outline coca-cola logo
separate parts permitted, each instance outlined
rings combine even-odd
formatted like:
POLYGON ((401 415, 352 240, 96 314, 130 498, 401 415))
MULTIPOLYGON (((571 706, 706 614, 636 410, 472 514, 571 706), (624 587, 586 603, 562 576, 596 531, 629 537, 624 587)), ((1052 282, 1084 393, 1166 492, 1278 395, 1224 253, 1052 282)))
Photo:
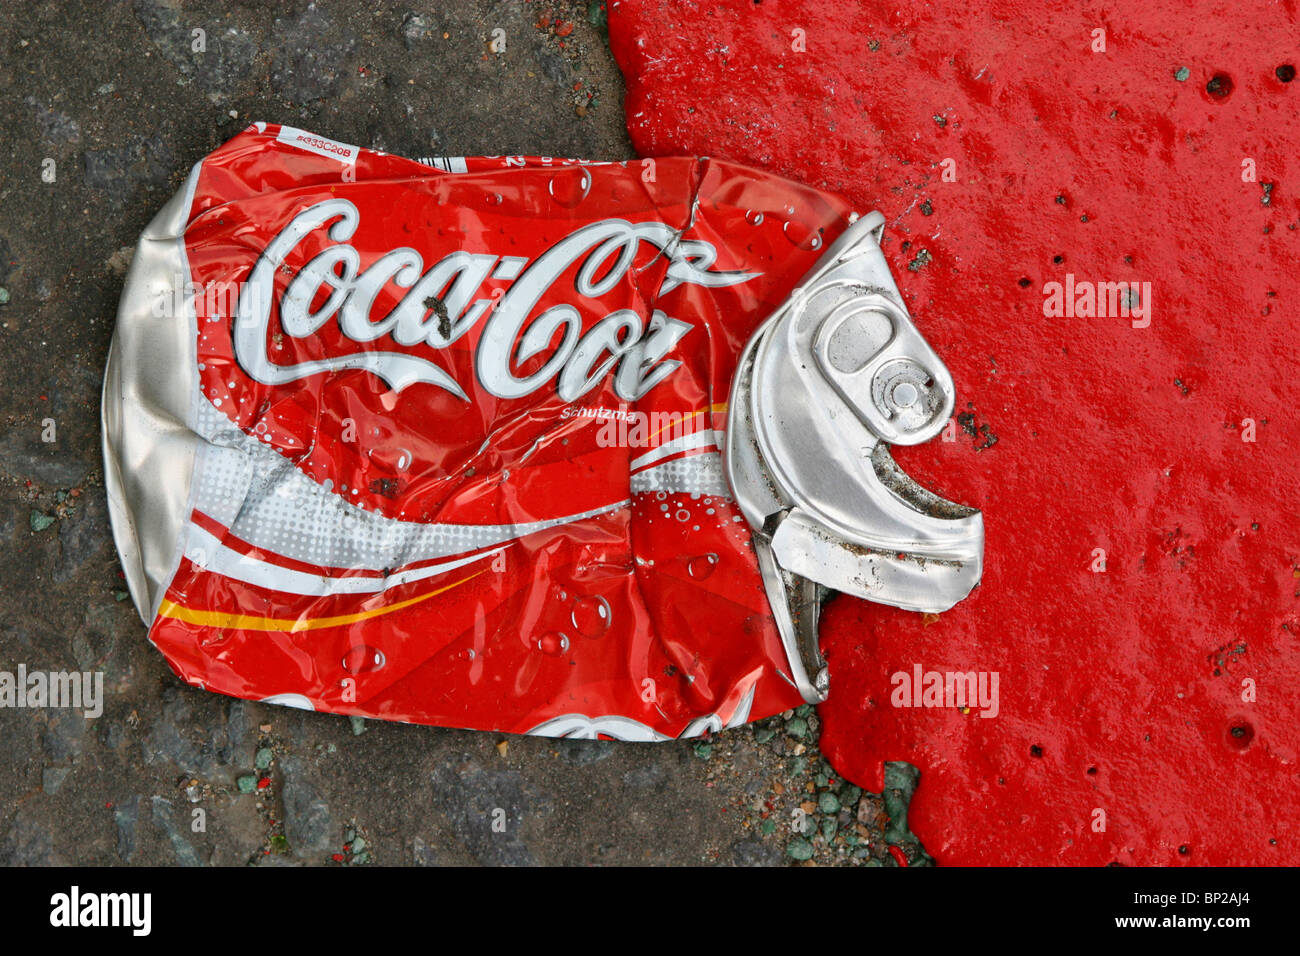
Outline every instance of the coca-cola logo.
POLYGON ((634 309, 613 310, 584 331, 578 308, 562 302, 533 315, 544 296, 579 261, 573 288, 580 297, 599 298, 624 280, 644 241, 669 261, 659 295, 685 283, 717 288, 742 283, 762 273, 710 270, 718 255, 711 242, 681 238, 681 231, 657 221, 638 223, 612 218, 582 226, 530 262, 524 257, 456 251, 425 268, 421 253, 409 247, 392 249, 362 270, 358 251, 349 243, 361 220, 355 204, 335 197, 303 209, 266 245, 240 295, 234 326, 235 358, 251 378, 266 385, 279 385, 327 372, 360 369, 376 375, 396 393, 417 382, 432 384, 468 401, 467 393, 445 369, 411 352, 419 346, 443 349, 484 323, 474 354, 474 373, 489 394, 506 399, 524 397, 555 379, 559 398, 571 403, 613 373, 613 391, 626 402, 638 400, 681 365, 666 356, 694 326, 655 309, 647 321, 634 309), (330 242, 291 277, 278 304, 281 333, 298 340, 313 336, 332 319, 346 338, 364 344, 387 337, 399 350, 370 350, 285 365, 273 363, 267 349, 276 274, 299 243, 332 222, 325 231, 330 242), (380 292, 389 284, 408 290, 386 316, 373 315, 380 292), (515 369, 549 349, 558 332, 561 340, 537 370, 522 376, 515 369), (498 297, 476 296, 488 278, 512 282, 498 297), (326 299, 317 309, 311 307, 324 293, 326 299))

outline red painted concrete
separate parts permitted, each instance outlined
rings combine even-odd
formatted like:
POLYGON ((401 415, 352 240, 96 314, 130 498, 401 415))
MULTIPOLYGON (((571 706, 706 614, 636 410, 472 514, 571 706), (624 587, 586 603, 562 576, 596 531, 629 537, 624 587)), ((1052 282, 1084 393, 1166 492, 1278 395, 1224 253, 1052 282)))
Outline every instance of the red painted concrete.
POLYGON ((921 484, 985 511, 987 572, 973 596, 937 620, 840 597, 826 613, 822 637, 833 671, 822 746, 848 779, 878 791, 883 760, 907 760, 923 770, 908 822, 941 864, 1300 864, 1300 522, 1295 479, 1300 453, 1297 419, 1298 79, 1283 83, 1277 68, 1300 65, 1300 38, 1294 1, 1264 5, 1205 4, 1195 13, 1176 0, 1087 8, 1064 0, 931 3, 782 2, 707 4, 624 1, 610 5, 610 39, 629 82, 628 129, 642 155, 706 154, 750 164, 845 193, 863 212, 879 207, 890 220, 886 250, 919 327, 950 367, 974 433, 895 454, 921 484), (923 670, 998 672, 999 715, 891 706, 891 674, 923 670), (1150 282, 1151 320, 1044 316, 1045 284, 1069 275, 1091 282, 1150 282), (1093 52, 1094 29, 1105 29, 1105 52, 1093 52), (1094 549, 1105 549, 1105 572, 1093 572, 1094 549))

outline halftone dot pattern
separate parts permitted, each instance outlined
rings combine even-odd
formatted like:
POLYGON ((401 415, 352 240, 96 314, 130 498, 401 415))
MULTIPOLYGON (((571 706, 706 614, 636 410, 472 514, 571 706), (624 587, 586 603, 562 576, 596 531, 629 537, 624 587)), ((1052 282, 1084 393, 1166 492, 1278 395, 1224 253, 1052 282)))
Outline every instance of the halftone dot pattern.
POLYGON ((654 466, 632 476, 630 480, 630 489, 633 494, 655 491, 662 491, 714 495, 730 499, 731 494, 724 475, 721 454, 716 452, 708 452, 654 466))
POLYGON ((196 461, 198 487, 195 508, 227 525, 235 535, 259 548, 306 563, 338 568, 389 569, 420 561, 456 555, 512 540, 538 531, 599 516, 628 506, 628 500, 581 513, 544 521, 504 525, 470 525, 406 522, 371 513, 346 502, 337 494, 302 474, 290 460, 233 426, 206 397, 197 398, 196 431, 210 443, 196 461))
POLYGON ((253 474, 251 458, 239 449, 228 444, 232 439, 226 434, 208 444, 201 445, 195 466, 195 478, 197 485, 195 500, 198 509, 221 524, 229 526, 234 522, 246 499, 253 474))

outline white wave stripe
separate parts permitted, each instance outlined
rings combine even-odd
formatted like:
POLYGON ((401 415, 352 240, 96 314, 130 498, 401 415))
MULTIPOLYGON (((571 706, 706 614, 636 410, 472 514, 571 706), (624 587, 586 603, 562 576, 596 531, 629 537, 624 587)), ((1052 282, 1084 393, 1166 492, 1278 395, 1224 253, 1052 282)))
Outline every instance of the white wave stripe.
POLYGON ((711 429, 703 429, 696 432, 673 439, 632 460, 629 467, 633 473, 663 459, 682 452, 702 448, 721 448, 725 432, 711 429))
POLYGON ((653 742, 697 737, 707 732, 715 732, 740 726, 747 722, 752 707, 757 685, 756 678, 725 722, 719 713, 708 714, 693 721, 675 738, 661 733, 644 723, 623 715, 605 715, 593 717, 578 713, 565 714, 549 719, 527 731, 527 735, 573 739, 594 740, 603 735, 618 741, 653 742))
POLYGON ((416 522, 387 517, 346 502, 340 493, 313 480, 278 452, 241 431, 205 398, 196 403, 196 431, 209 441, 196 466, 196 509, 228 526, 233 534, 258 549, 316 566, 377 569, 457 556, 491 547, 541 531, 619 511, 631 504, 629 498, 590 510, 546 520, 514 524, 491 525, 416 522))
POLYGON ((185 555, 190 561, 207 571, 235 580, 292 594, 319 596, 378 593, 390 588, 421 580, 492 557, 507 548, 508 543, 489 551, 393 574, 386 577, 362 576, 335 577, 296 570, 258 559, 225 546, 215 535, 191 523, 188 532, 185 555))
POLYGON ((748 720, 752 707, 757 685, 757 679, 755 679, 729 718, 725 720, 717 713, 712 714, 696 719, 679 735, 680 740, 700 736, 706 733, 716 733, 745 724, 748 720))
POLYGON ((606 715, 593 718, 577 713, 556 716, 527 731, 528 735, 574 739, 595 740, 602 735, 616 740, 638 742, 653 742, 673 739, 634 719, 618 715, 606 715))
POLYGON ((723 469, 721 454, 717 452, 706 452, 696 455, 651 466, 632 475, 630 479, 630 491, 635 494, 659 491, 678 493, 709 495, 727 499, 732 499, 732 493, 727 483, 723 469))
POLYGON ((260 702, 314 712, 315 708, 311 700, 303 695, 295 693, 282 693, 263 698, 260 702))

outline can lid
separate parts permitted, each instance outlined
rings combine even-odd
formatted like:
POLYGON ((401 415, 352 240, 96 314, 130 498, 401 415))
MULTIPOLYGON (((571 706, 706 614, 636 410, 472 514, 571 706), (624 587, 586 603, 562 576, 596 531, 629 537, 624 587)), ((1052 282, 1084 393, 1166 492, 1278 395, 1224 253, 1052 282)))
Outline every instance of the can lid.
POLYGON ((965 597, 981 578, 984 522, 979 511, 934 495, 905 474, 889 455, 890 444, 917 444, 937 436, 952 415, 956 395, 951 375, 912 322, 880 248, 885 218, 876 211, 855 222, 829 249, 804 280, 752 337, 740 360, 731 395, 726 454, 727 479, 752 531, 765 585, 799 690, 810 703, 826 699, 829 678, 817 642, 817 616, 827 588, 923 613, 946 610, 965 597))

